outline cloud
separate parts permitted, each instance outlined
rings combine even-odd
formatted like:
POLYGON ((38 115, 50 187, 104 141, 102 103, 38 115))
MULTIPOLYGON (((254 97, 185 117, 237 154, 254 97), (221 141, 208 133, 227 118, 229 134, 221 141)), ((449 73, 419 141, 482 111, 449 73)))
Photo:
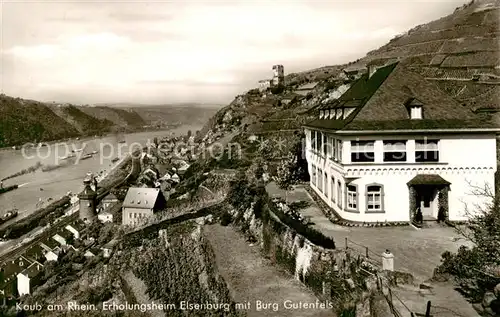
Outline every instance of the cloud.
POLYGON ((361 57, 367 52, 384 44, 395 35, 417 24, 426 22, 449 12, 463 0, 456 3, 402 2, 365 1, 361 3, 289 1, 265 2, 238 1, 213 3, 197 2, 95 2, 8 2, 3 4, 3 51, 2 80, 2 89, 9 94, 36 99, 65 99, 72 102, 111 102, 131 98, 130 102, 141 103, 191 101, 225 102, 236 94, 253 87, 256 80, 271 76, 271 66, 276 63, 285 64, 285 72, 295 72, 309 68, 346 62, 361 57))

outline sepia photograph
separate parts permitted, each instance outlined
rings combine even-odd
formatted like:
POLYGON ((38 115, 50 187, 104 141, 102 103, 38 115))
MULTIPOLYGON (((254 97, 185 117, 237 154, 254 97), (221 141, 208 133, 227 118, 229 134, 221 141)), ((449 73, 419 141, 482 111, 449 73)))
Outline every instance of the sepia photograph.
POLYGON ((0 317, 500 317, 500 39, 500 0, 0 0, 0 317))

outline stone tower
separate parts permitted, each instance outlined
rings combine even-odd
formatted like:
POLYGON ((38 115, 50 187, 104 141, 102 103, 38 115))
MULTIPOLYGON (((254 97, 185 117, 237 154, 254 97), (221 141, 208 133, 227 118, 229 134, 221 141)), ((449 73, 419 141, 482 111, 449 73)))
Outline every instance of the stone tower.
POLYGON ((93 221, 96 215, 96 198, 97 194, 91 187, 92 179, 86 178, 84 181, 84 190, 78 195, 79 201, 79 219, 86 221, 93 221))
POLYGON ((272 66, 273 73, 272 86, 279 86, 284 85, 284 66, 282 65, 273 65, 273 68, 272 66))

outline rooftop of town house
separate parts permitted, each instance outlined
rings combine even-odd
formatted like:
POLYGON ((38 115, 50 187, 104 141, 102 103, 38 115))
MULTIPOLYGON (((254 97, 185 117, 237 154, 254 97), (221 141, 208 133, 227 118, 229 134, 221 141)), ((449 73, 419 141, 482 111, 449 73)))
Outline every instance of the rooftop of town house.
POLYGON ((31 279, 37 276, 41 273, 43 269, 43 265, 42 264, 38 262, 34 262, 20 273, 31 279))
POLYGON ((10 260, 5 262, 0 265, 0 269, 3 273, 3 280, 0 281, 0 286, 8 283, 12 281, 16 276, 33 262, 29 260, 22 256, 20 256, 14 260, 10 260))
POLYGON ((53 250, 60 247, 60 244, 55 240, 51 237, 42 241, 41 242, 42 244, 46 246, 51 250, 53 250))
POLYGON ((104 197, 102 201, 105 202, 112 201, 116 201, 119 199, 112 193, 110 193, 104 197))
POLYGON ((299 86, 296 90, 307 90, 315 88, 318 84, 318 82, 310 82, 312 83, 307 83, 299 86))
POLYGON ((34 261, 44 257, 44 253, 45 253, 44 249, 38 244, 35 244, 26 250, 23 256, 32 261, 34 261))
POLYGON ((150 209, 154 207, 157 200, 160 194, 160 190, 157 188, 143 188, 131 187, 128 191, 123 203, 122 207, 127 208, 145 208, 150 209))
POLYGON ((448 129, 493 128, 497 127, 491 118, 476 115, 468 108, 463 106, 443 91, 433 82, 427 80, 420 75, 406 68, 404 64, 398 62, 380 68, 371 76, 365 74, 360 78, 337 100, 321 107, 323 109, 354 108, 353 112, 344 119, 317 119, 307 123, 306 127, 329 130, 355 131, 372 130, 399 130, 403 129, 416 130, 448 129), (423 119, 410 119, 409 113, 405 104, 415 99, 422 103, 423 119))
POLYGON ((84 222, 79 219, 75 221, 70 223, 68 226, 72 227, 74 229, 78 232, 80 233, 85 230, 86 227, 84 222))

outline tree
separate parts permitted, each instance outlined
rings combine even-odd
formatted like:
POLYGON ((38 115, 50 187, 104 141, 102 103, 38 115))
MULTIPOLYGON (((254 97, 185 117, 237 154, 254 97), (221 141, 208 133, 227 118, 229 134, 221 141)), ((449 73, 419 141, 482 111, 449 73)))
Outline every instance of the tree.
POLYGON ((289 155, 286 159, 282 160, 278 166, 277 170, 277 174, 275 178, 277 184, 279 188, 285 191, 285 204, 287 201, 287 196, 288 192, 292 187, 292 186, 296 181, 295 176, 293 172, 295 167, 295 160, 293 156, 289 155))
MULTIPOLYGON (((435 270, 435 276, 438 277, 444 274, 448 274, 452 276, 459 285, 462 293, 474 302, 481 301, 485 293, 492 290, 496 286, 500 284, 500 196, 496 195, 488 188, 480 188, 476 186, 472 186, 474 195, 489 199, 491 203, 487 204, 484 208, 477 206, 475 208, 477 212, 473 213, 466 208, 466 212, 469 216, 469 221, 464 227, 456 226, 458 233, 466 240, 472 243, 472 247, 461 246, 457 252, 453 253, 446 251, 442 256, 441 265, 435 270)), ((496 305, 498 310, 500 303, 500 299, 497 299, 496 305)))

